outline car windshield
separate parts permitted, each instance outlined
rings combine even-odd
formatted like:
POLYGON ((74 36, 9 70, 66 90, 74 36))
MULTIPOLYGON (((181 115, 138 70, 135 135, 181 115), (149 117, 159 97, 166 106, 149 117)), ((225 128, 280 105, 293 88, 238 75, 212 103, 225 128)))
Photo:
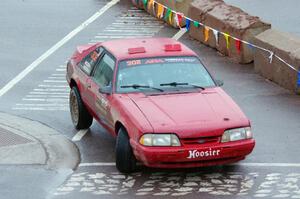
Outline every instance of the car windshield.
POLYGON ((197 57, 168 57, 166 58, 153 58, 133 60, 129 60, 120 62, 117 76, 116 89, 117 93, 138 92, 160 91, 175 90, 195 89, 200 88, 204 89, 207 87, 211 87, 216 86, 210 75, 202 64, 197 57))

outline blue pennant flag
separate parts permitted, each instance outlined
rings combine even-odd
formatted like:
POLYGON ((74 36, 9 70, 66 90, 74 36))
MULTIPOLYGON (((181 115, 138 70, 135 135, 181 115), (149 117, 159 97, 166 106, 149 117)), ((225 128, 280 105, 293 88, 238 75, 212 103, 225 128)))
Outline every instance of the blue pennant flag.
POLYGON ((300 71, 298 71, 298 75, 297 86, 300 87, 300 71))
POLYGON ((190 27, 190 21, 187 17, 186 19, 186 30, 189 31, 190 27))
POLYGON ((247 46, 253 51, 255 49, 253 45, 250 43, 248 43, 247 46))

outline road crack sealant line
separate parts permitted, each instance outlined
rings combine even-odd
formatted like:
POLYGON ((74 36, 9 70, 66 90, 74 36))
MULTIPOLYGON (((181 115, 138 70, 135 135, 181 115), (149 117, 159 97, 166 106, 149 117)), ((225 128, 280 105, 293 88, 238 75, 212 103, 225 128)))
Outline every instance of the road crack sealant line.
POLYGON ((0 97, 1 97, 5 94, 24 78, 33 70, 46 59, 61 47, 80 32, 86 28, 86 27, 92 23, 103 14, 113 6, 119 2, 121 0, 113 0, 109 2, 97 12, 84 22, 72 31, 67 35, 48 50, 37 59, 28 66, 20 73, 14 78, 5 85, 0 91, 0 97))
MULTIPOLYGON (((273 60, 273 57, 275 57, 290 68, 298 73, 298 77, 297 86, 300 87, 300 70, 297 70, 297 69, 282 58, 274 53, 274 52, 270 50, 256 45, 247 41, 239 39, 239 38, 233 36, 206 25, 198 21, 192 19, 184 15, 184 14, 171 9, 168 7, 154 0, 143 0, 143 4, 145 9, 149 9, 149 5, 152 5, 153 12, 156 14, 154 7, 154 4, 158 4, 156 5, 161 6, 167 10, 166 14, 169 13, 174 13, 175 15, 175 19, 179 28, 180 27, 180 23, 179 16, 186 19, 187 21, 196 23, 203 27, 213 31, 213 32, 218 34, 219 33, 228 38, 229 37, 235 40, 243 43, 251 47, 256 48, 269 53, 270 54, 269 59, 271 64, 273 60)), ((163 15, 163 11, 160 16, 155 16, 161 19, 164 19, 163 15)), ((185 28, 187 29, 187 32, 189 30, 189 26, 185 28)))

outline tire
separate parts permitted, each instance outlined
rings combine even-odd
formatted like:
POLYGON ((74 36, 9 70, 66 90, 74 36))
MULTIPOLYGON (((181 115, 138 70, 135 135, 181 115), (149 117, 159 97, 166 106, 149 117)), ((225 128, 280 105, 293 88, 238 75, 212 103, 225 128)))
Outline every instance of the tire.
POLYGON ((93 117, 90 115, 82 101, 80 94, 77 87, 75 86, 71 89, 70 93, 69 102, 71 117, 74 127, 79 130, 82 129, 86 129, 90 127, 93 121, 93 117))
POLYGON ((136 159, 133 153, 132 148, 129 141, 129 137, 126 131, 122 128, 119 129, 118 134, 116 142, 116 166, 119 171, 123 173, 129 173, 133 172, 136 168, 136 159))

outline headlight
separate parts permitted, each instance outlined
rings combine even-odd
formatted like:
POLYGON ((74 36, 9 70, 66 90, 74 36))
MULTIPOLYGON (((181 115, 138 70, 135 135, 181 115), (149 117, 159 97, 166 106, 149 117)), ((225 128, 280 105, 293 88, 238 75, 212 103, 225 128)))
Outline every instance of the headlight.
POLYGON ((139 143, 145 146, 179 146, 181 145, 179 140, 178 137, 174 134, 145 134, 140 138, 139 143))
POLYGON ((222 141, 222 143, 226 142, 242 140, 247 139, 251 139, 253 137, 252 134, 250 126, 245 128, 241 128, 233 129, 225 131, 222 137, 221 143, 222 141))

